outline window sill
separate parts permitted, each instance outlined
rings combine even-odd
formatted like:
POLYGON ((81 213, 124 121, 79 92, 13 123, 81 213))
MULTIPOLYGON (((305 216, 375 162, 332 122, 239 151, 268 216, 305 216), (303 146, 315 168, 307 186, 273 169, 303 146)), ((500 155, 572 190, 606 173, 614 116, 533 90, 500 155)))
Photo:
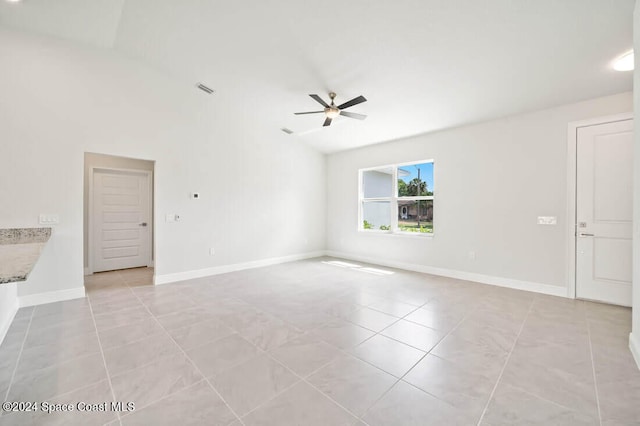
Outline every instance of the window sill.
POLYGON ((434 237, 434 233, 427 233, 399 232, 395 232, 380 230, 367 230, 359 229, 357 233, 368 235, 379 235, 400 237, 417 238, 425 238, 430 239, 434 237))

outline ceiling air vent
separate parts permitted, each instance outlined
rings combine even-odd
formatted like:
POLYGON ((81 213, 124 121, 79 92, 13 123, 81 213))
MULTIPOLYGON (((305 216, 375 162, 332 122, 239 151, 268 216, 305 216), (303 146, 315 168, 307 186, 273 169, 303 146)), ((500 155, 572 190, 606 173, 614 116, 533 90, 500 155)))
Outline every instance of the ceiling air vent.
POLYGON ((212 94, 214 91, 214 90, 201 83, 198 83, 197 86, 197 88, 208 94, 212 94))
POLYGON ((281 129, 284 133, 289 134, 289 135, 294 133, 293 131, 287 128, 281 128, 281 129))

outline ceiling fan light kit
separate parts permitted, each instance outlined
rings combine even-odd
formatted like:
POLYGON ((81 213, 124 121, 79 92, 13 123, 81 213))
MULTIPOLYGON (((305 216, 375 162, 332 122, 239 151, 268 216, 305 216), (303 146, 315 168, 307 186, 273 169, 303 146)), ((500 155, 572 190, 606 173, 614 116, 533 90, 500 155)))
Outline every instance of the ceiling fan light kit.
POLYGON ((336 93, 330 91, 329 96, 331 100, 330 104, 327 104, 321 97, 316 94, 310 94, 309 96, 315 100, 323 106, 324 110, 320 111, 302 112, 295 113, 295 115, 317 114, 324 113, 326 117, 325 121, 323 125, 325 127, 330 125, 333 119, 339 116, 339 115, 351 118, 362 120, 366 119, 366 115, 342 111, 345 109, 367 101, 367 99, 362 95, 352 99, 340 105, 336 106, 334 100, 336 97, 336 93))

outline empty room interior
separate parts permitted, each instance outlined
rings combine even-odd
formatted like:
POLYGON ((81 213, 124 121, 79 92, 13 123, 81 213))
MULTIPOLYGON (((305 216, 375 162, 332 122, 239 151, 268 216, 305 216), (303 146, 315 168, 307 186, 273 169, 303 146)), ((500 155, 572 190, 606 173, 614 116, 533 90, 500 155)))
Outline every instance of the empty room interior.
POLYGON ((15 425, 370 425, 640 425, 640 136, 633 130, 640 94, 634 91, 634 44, 640 48, 640 7, 632 0, 424 0, 316 2, 290 0, 223 2, 152 0, 0 0, 0 426, 15 425))

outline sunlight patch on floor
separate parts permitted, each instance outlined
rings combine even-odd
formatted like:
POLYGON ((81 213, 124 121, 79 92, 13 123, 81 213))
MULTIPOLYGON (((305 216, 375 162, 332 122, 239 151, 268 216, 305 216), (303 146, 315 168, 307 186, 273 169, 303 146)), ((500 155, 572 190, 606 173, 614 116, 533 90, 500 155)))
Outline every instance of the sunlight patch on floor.
POLYGON ((342 261, 322 261, 321 263, 338 267, 352 269, 363 272, 375 275, 390 275, 394 274, 394 272, 377 268, 367 267, 363 267, 360 265, 353 263, 346 262, 342 261))

